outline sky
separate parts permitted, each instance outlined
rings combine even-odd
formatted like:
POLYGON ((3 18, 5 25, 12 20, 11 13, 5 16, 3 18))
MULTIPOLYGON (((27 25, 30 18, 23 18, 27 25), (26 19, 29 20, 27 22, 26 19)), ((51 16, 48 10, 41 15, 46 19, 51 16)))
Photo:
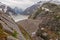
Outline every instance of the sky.
MULTIPOLYGON (((41 0, 0 0, 0 2, 4 3, 4 4, 11 6, 11 7, 17 7, 22 9, 25 9, 30 6, 38 2, 41 1, 41 0)), ((45 0, 42 0, 45 1, 45 0)), ((46 1, 47 1, 47 0, 46 1)))
POLYGON ((36 1, 38 0, 0 0, 0 2, 1 2, 12 7, 16 7, 24 9, 30 6, 39 1, 41 0, 36 1))

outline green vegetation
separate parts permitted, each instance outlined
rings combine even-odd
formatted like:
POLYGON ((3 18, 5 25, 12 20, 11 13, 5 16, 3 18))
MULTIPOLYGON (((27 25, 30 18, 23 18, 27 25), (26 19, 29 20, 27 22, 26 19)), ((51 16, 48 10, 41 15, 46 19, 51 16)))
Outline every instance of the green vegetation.
POLYGON ((16 33, 18 32, 14 30, 14 33, 11 35, 16 38, 17 38, 18 33, 16 33))

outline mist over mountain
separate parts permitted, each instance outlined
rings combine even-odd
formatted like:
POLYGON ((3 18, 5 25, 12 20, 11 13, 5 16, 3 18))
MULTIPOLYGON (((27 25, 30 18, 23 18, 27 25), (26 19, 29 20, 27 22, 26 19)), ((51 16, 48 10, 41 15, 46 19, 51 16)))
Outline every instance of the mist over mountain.
POLYGON ((23 10, 18 8, 18 7, 13 8, 4 4, 1 2, 0 3, 0 10, 9 15, 9 14, 14 15, 21 14, 19 13, 23 12, 23 10))
POLYGON ((16 14, 21 14, 23 11, 21 8, 15 7, 14 10, 16 14))
POLYGON ((10 7, 0 2, 0 10, 9 15, 9 11, 10 12, 13 14, 15 14, 14 10, 10 7))
POLYGON ((23 12, 25 15, 29 15, 37 11, 37 9, 39 9, 44 2, 47 2, 45 1, 40 1, 35 4, 29 7, 23 12))

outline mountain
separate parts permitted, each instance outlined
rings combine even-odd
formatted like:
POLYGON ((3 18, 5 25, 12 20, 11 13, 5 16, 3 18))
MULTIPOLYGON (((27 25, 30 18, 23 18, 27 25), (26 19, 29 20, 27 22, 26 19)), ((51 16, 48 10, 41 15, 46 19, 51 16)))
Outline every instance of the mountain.
POLYGON ((37 8, 38 10, 45 1, 40 1, 38 2, 30 7, 29 7, 26 9, 25 10, 23 13, 23 14, 30 15, 35 12, 37 11, 37 8))
POLYGON ((59 34, 60 30, 60 5, 59 5, 54 2, 45 2, 47 3, 43 3, 39 9, 37 9, 37 11, 31 15, 30 14, 29 19, 23 20, 19 22, 16 23, 19 25, 21 24, 24 29, 32 36, 33 39, 34 37, 34 40, 57 40, 55 39, 60 40, 60 32, 59 34), (57 39, 57 37, 58 37, 58 38, 57 39))
POLYGON ((33 13, 29 18, 30 19, 43 21, 40 23, 39 24, 38 28, 39 26, 39 28, 36 33, 37 36, 43 38, 45 40, 51 40, 49 39, 56 40, 56 39, 60 40, 60 32, 59 34, 60 30, 60 5, 59 5, 55 3, 54 3, 49 2, 45 3, 39 8, 37 12, 33 13), (58 37, 58 38, 57 39, 57 37, 58 37))
POLYGON ((15 7, 14 10, 16 14, 21 14, 23 11, 21 8, 15 7))
POLYGON ((0 2, 0 10, 9 15, 9 13, 13 14, 14 16, 16 14, 13 8, 10 7, 0 2))
POLYGON ((29 7, 22 12, 22 14, 29 15, 33 14, 34 13, 41 7, 43 3, 49 2, 53 3, 60 4, 60 2, 55 0, 45 1, 41 1, 43 0, 40 1, 33 5, 29 7))
POLYGON ((37 19, 35 18, 39 19, 41 18, 37 18, 43 15, 40 15, 44 13, 45 12, 41 10, 43 10, 47 11, 51 10, 51 11, 58 12, 59 10, 60 9, 56 7, 59 7, 60 7, 60 5, 59 5, 55 3, 54 2, 52 6, 51 1, 49 6, 49 3, 47 1, 46 5, 44 4, 38 9, 39 10, 28 17, 32 19, 37 19), (55 6, 55 4, 56 4, 56 5, 55 6), (57 5, 58 5, 59 6, 57 6, 57 5), (54 9, 52 9, 52 8, 53 8, 54 9), (55 9, 56 8, 56 11, 55 9), (41 13, 41 11, 42 11, 42 12, 41 13))

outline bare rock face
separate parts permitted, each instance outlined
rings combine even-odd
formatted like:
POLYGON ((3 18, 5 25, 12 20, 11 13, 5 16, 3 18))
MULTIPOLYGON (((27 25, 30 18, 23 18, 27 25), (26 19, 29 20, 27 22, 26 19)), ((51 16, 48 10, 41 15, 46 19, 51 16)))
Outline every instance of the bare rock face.
POLYGON ((12 18, 11 18, 7 15, 0 11, 0 40, 25 40, 25 39, 20 30, 18 27, 18 25, 14 22, 12 18))

